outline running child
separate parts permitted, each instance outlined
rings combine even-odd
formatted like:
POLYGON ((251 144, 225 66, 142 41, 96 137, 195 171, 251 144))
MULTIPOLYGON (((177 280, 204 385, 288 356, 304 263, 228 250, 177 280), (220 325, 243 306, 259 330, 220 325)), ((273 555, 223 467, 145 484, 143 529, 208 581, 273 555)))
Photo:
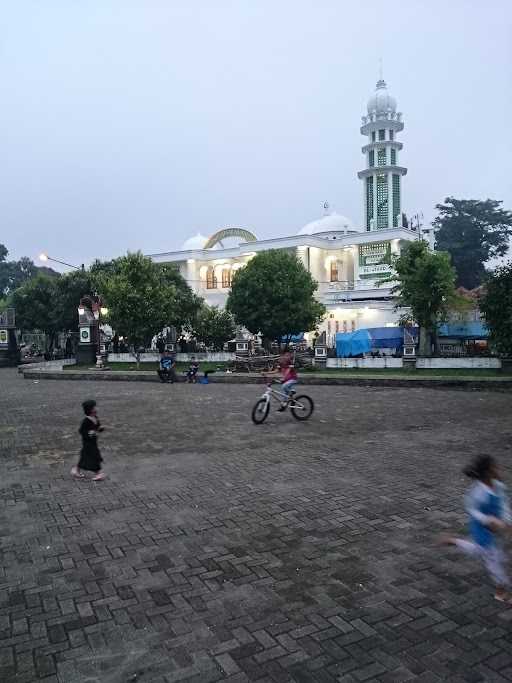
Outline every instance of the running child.
POLYGON ((495 586, 495 599, 512 604, 512 600, 509 590, 509 581, 505 568, 505 557, 500 536, 510 525, 511 520, 509 507, 504 485, 501 481, 498 467, 492 456, 482 455, 475 459, 474 463, 465 469, 464 474, 476 481, 466 494, 465 505, 469 518, 470 539, 446 537, 441 541, 447 545, 454 545, 467 555, 478 558, 482 561, 495 586))
POLYGON ((103 460, 97 444, 97 435, 104 430, 97 416, 96 403, 94 400, 85 400, 82 405, 85 416, 80 426, 79 431, 82 438, 82 447, 79 461, 77 466, 73 467, 71 471, 72 476, 76 478, 85 478, 83 470, 93 472, 95 475, 92 481, 102 481, 105 477, 101 464, 103 460))

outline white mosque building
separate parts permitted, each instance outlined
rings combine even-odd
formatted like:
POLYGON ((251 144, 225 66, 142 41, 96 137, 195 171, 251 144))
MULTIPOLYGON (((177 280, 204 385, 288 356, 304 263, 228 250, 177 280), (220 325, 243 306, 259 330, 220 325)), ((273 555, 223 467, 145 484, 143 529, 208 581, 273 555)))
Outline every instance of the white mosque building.
POLYGON ((155 262, 176 264, 191 288, 211 305, 224 306, 230 290, 232 275, 259 252, 271 249, 283 249, 298 256, 318 283, 317 297, 326 306, 327 314, 319 330, 326 332, 328 343, 332 344, 336 333, 358 329, 398 325, 398 315, 395 311, 390 284, 378 284, 392 272, 392 257, 399 254, 406 243, 419 238, 418 233, 402 226, 402 179, 408 171, 398 163, 402 145, 396 136, 405 128, 395 100, 389 93, 385 81, 380 79, 367 106, 367 115, 362 117, 361 134, 368 138, 362 149, 366 167, 357 174, 363 184, 364 222, 359 228, 348 218, 333 211, 325 202, 323 216, 300 228, 295 235, 259 240, 250 230, 234 227, 221 229, 209 238, 199 234, 188 239, 179 251, 150 255, 155 262))

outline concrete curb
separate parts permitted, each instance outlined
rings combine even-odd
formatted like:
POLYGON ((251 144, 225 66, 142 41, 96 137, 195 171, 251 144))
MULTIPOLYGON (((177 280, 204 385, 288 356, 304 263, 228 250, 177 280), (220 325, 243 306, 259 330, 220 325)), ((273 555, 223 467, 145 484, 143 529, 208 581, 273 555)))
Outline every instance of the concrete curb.
MULTIPOLYGON (((303 374, 300 381, 302 385, 331 386, 342 386, 346 385, 374 387, 420 387, 458 389, 474 391, 512 391, 512 378, 491 378, 485 379, 438 377, 423 378, 415 376, 407 377, 331 377, 303 374)), ((92 370, 79 371, 25 370, 23 373, 24 379, 35 380, 64 380, 154 382, 160 382, 154 371, 133 371, 129 372, 92 370)), ((209 383, 242 384, 263 384, 264 380, 261 375, 249 374, 212 374, 209 378, 209 383)))

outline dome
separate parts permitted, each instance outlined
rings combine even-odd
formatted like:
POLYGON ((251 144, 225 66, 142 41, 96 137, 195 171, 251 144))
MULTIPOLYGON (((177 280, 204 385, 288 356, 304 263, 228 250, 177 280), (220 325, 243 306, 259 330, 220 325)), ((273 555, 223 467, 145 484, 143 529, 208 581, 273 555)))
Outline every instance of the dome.
POLYGON ((377 82, 375 94, 369 99, 367 107, 368 114, 387 114, 388 112, 395 113, 397 108, 396 101, 388 92, 386 83, 382 78, 377 82))
POLYGON ((203 249, 208 239, 208 238, 199 233, 196 234, 196 235, 189 238, 184 242, 181 248, 182 251, 190 250, 194 250, 203 249))
POLYGON ((298 232, 299 235, 316 234, 327 232, 354 232, 353 222, 348 218, 335 212, 333 212, 307 224, 298 232))

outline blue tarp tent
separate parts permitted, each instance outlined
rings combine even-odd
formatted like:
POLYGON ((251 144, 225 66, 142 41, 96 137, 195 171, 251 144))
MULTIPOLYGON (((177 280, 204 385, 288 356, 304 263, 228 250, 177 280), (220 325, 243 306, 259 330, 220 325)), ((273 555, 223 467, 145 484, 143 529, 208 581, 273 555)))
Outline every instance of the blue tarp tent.
MULTIPOLYGON (((404 327, 391 327, 364 328, 352 333, 340 333, 336 334, 336 352, 338 357, 348 357, 370 352, 371 350, 387 348, 401 350, 404 343, 404 327), (361 339, 365 339, 365 348, 361 350, 358 345, 361 339), (356 337, 356 343, 355 347, 351 342, 356 337), (359 338, 354 335, 361 335, 359 338)), ((414 337, 418 336, 418 327, 407 327, 410 336, 414 337)))
POLYGON ((404 341, 404 333, 402 327, 380 327, 376 328, 368 328, 368 331, 371 337, 372 343, 372 349, 390 348, 397 349, 401 349, 404 341))
POLYGON ((369 352, 371 349, 371 338, 367 329, 361 329, 351 333, 336 333, 336 351, 337 357, 347 357, 360 355, 369 352))
POLYGON ((479 321, 464 321, 462 322, 441 324, 439 328, 439 336, 458 339, 477 340, 488 339, 488 329, 479 321))

